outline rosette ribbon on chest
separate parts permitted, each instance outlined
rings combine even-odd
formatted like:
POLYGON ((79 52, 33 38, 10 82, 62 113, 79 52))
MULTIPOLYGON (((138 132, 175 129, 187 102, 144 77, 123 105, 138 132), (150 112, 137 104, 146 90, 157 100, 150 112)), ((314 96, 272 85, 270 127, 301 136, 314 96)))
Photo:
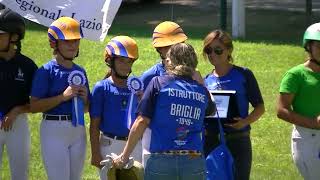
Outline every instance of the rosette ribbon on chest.
POLYGON ((130 76, 127 81, 127 85, 129 90, 131 91, 131 94, 127 111, 127 125, 128 129, 130 129, 136 117, 135 113, 137 108, 138 102, 139 101, 137 96, 136 94, 143 91, 144 85, 143 83, 138 77, 134 76, 130 76))
MULTIPOLYGON (((84 126, 84 100, 77 96, 72 99, 72 124, 73 126, 77 126, 77 124, 84 126)), ((68 77, 68 81, 69 85, 84 86, 86 82, 86 78, 83 72, 76 70, 70 73, 68 77)))

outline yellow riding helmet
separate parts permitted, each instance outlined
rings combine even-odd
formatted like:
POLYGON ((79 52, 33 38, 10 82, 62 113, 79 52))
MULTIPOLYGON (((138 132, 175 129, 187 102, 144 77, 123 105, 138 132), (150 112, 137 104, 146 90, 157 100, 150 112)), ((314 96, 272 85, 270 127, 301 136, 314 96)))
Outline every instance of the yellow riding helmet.
POLYGON ((118 56, 128 58, 130 58, 134 60, 138 59, 139 55, 138 54, 138 47, 136 41, 131 38, 127 36, 117 36, 113 38, 112 38, 105 48, 105 59, 109 59, 110 57, 114 57, 118 56))
POLYGON ((164 47, 179 43, 183 42, 188 39, 186 35, 182 29, 177 23, 169 21, 166 21, 161 23, 154 29, 153 36, 153 47, 157 48, 158 47, 164 47))
POLYGON ((54 42, 59 39, 60 40, 72 40, 79 39, 83 38, 83 35, 81 27, 79 23, 79 22, 72 18, 68 17, 60 17, 60 18, 56 20, 49 26, 48 33, 49 40, 54 41, 54 42))

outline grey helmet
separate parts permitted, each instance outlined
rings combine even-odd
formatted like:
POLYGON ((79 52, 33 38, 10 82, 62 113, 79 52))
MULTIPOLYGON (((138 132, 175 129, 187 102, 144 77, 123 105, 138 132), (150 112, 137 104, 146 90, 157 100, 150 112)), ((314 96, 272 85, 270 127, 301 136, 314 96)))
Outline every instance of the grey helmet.
POLYGON ((0 10, 0 30, 10 33, 19 35, 19 40, 23 39, 24 38, 25 30, 25 22, 23 17, 17 13, 7 8, 0 10))

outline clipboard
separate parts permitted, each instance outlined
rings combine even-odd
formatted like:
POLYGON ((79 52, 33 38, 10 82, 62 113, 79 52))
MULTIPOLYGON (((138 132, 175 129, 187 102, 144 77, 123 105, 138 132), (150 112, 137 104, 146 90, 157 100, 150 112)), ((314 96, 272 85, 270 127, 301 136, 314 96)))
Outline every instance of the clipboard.
POLYGON ((219 118, 223 121, 232 121, 234 117, 238 117, 240 116, 239 112, 238 105, 236 97, 236 91, 232 90, 212 90, 214 91, 209 91, 209 92, 213 97, 216 104, 217 110, 217 111, 215 114, 204 117, 207 118, 218 118, 218 114, 219 114, 219 118))

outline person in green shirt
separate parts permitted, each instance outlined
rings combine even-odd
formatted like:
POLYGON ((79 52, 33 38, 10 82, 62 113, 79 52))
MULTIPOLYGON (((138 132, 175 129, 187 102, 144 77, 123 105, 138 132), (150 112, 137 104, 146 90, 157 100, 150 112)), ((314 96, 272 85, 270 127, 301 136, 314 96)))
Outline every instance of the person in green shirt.
POLYGON ((308 57, 305 63, 295 66, 285 73, 280 85, 279 96, 277 108, 277 117, 294 125, 292 133, 292 157, 299 171, 305 180, 316 180, 320 179, 320 173, 319 169, 320 165, 320 23, 316 23, 308 27, 304 34, 303 41, 303 46, 308 54, 308 57))

